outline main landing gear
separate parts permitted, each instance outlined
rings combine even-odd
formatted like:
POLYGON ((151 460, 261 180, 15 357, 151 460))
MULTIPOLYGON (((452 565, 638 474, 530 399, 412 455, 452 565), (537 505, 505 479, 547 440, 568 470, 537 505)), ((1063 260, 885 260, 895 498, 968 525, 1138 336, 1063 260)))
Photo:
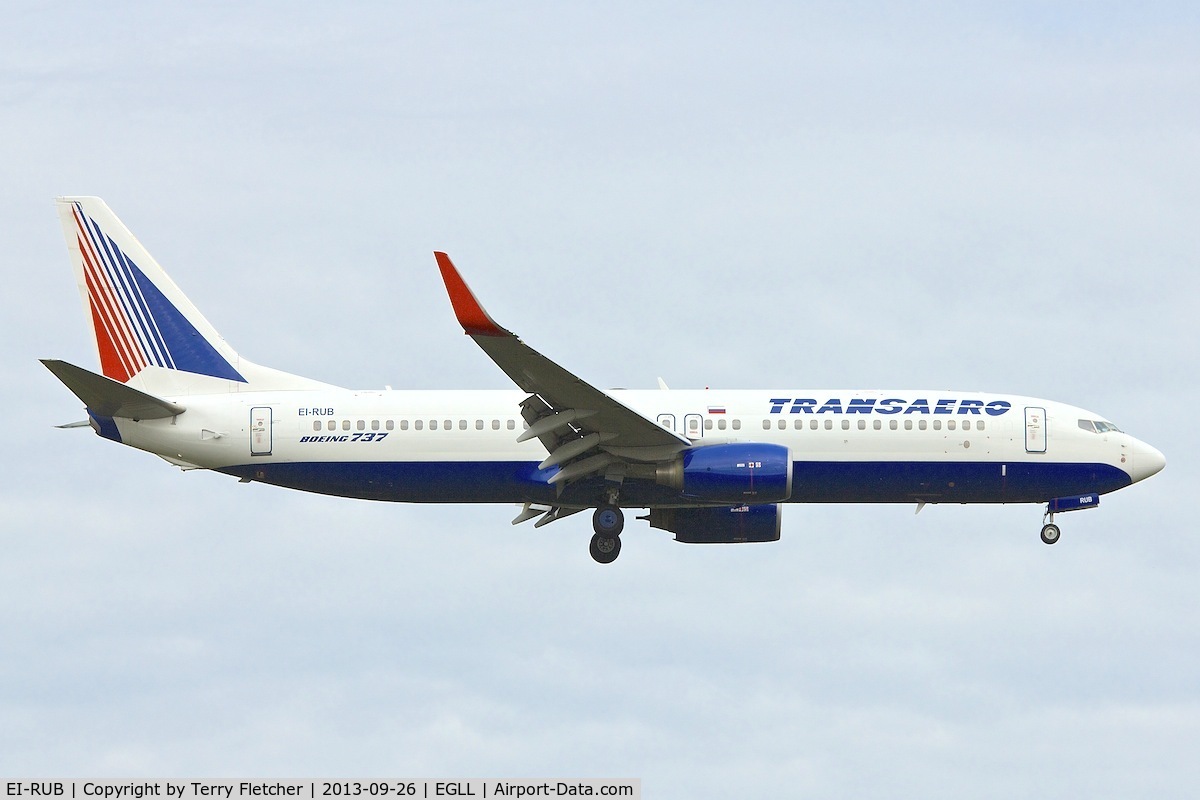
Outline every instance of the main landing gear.
POLYGON ((589 550, 593 559, 599 563, 604 564, 612 563, 619 555, 621 547, 620 533, 623 529, 624 521, 623 513, 618 506, 611 504, 606 504, 598 507, 593 516, 593 525, 595 533, 591 540, 589 550))

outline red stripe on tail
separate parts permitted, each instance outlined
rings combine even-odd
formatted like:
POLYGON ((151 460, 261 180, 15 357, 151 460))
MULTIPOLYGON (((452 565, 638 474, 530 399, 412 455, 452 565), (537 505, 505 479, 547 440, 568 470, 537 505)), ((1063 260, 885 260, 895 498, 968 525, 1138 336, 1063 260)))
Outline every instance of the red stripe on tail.
POLYGON ((125 382, 145 366, 140 350, 128 329, 127 321, 118 310, 117 300, 101 275, 94 261, 94 252, 81 236, 79 242, 84 268, 85 278, 94 319, 102 322, 94 328, 98 346, 102 353, 107 346, 112 355, 117 356, 122 368, 115 371, 123 373, 124 377, 109 373, 102 356, 102 366, 106 376, 125 382))

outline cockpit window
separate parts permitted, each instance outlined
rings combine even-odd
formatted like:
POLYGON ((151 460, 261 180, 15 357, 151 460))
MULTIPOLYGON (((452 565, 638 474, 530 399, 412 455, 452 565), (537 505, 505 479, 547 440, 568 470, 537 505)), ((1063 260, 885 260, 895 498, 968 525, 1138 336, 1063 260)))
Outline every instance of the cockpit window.
POLYGON ((1113 424, 1105 421, 1080 419, 1078 422, 1079 427, 1085 431, 1102 434, 1109 432, 1121 432, 1119 428, 1113 424))
POLYGON ((1082 429, 1086 431, 1095 433, 1096 429, 1093 422, 1089 420, 1081 419, 1078 422, 1078 426, 1082 429))

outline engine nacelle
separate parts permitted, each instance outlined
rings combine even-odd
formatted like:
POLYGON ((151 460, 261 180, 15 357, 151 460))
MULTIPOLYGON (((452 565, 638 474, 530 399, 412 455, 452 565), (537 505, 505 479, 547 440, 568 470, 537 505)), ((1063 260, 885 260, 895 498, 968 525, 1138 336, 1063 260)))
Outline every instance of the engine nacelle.
MULTIPOLYGON (((703 502, 751 503, 756 504, 781 502, 791 498, 793 467, 789 449, 780 445, 756 443, 733 443, 695 447, 685 451, 681 459, 672 465, 669 485, 679 489, 685 497, 703 502)), ((667 475, 660 475, 659 482, 668 483, 663 478, 667 475)))
POLYGON ((650 526, 675 533, 676 541, 686 543, 754 543, 776 541, 780 538, 781 518, 777 504, 765 504, 761 505, 714 508, 651 508, 649 518, 650 526))

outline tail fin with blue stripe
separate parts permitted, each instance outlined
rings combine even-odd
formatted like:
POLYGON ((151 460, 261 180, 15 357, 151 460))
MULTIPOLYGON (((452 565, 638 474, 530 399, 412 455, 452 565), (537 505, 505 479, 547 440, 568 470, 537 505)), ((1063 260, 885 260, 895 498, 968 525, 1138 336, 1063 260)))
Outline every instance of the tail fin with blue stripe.
POLYGON ((70 256, 103 376, 156 393, 181 394, 288 388, 311 388, 322 384, 247 362, 228 344, 103 201, 95 197, 61 197, 56 201, 70 256))

